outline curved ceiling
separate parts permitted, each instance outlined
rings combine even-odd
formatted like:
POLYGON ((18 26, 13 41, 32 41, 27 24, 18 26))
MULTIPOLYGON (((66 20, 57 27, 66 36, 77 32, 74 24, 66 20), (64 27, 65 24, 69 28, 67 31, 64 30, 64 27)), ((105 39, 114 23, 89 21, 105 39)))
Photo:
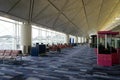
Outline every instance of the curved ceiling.
POLYGON ((0 0, 0 12, 14 16, 28 21, 33 23, 42 25, 47 27, 48 28, 62 32, 69 34, 80 36, 88 35, 89 34, 94 33, 99 30, 105 27, 106 26, 110 25, 113 20, 120 15, 120 0, 0 0))
POLYGON ((112 31, 116 31, 120 32, 120 25, 116 26, 116 27, 112 29, 112 31))

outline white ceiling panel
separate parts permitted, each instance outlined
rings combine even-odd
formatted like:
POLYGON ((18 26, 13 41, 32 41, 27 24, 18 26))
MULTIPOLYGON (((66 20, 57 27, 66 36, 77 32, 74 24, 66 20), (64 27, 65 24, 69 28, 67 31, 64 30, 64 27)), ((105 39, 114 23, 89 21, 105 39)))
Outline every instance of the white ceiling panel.
POLYGON ((38 25, 42 25, 47 27, 48 28, 52 29, 69 34, 73 35, 87 35, 91 33, 91 32, 94 33, 102 28, 106 27, 104 26, 109 26, 112 21, 114 21, 116 17, 120 16, 120 0, 0 0, 0 12, 13 16, 26 20, 38 25))

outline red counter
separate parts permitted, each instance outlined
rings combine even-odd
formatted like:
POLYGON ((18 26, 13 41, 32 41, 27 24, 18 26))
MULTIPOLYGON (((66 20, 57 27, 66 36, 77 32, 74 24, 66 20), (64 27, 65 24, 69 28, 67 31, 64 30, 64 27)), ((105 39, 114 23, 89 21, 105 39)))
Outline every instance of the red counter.
POLYGON ((116 53, 111 53, 113 54, 97 54, 97 64, 101 66, 111 66, 116 64, 120 64, 120 60, 119 57, 120 59, 120 54, 116 53))

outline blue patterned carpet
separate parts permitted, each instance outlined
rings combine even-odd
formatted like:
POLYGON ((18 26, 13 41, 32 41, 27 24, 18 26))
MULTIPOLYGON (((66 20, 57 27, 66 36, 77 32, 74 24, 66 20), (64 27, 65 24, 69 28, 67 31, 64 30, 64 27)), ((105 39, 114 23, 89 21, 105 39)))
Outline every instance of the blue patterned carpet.
POLYGON ((79 46, 72 48, 63 49, 61 53, 54 52, 50 52, 49 51, 48 56, 42 57, 30 57, 32 56, 23 57, 23 61, 19 62, 20 61, 14 62, 5 62, 4 65, 1 61, 0 64, 0 80, 120 80, 120 65, 118 65, 110 67, 101 67, 96 65, 96 56, 94 52, 94 49, 90 48, 86 45, 82 45, 84 46, 79 46))

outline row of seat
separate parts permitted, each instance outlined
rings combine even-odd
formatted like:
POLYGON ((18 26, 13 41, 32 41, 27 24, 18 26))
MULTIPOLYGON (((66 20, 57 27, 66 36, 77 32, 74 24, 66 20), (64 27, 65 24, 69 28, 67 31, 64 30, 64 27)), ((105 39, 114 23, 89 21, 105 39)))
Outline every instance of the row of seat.
POLYGON ((49 50, 52 51, 57 51, 58 47, 60 49, 71 47, 73 46, 66 44, 57 44, 59 45, 55 45, 49 46, 49 50))
POLYGON ((2 60, 11 59, 15 59, 16 61, 17 56, 22 53, 21 50, 0 50, 0 59, 2 60))

